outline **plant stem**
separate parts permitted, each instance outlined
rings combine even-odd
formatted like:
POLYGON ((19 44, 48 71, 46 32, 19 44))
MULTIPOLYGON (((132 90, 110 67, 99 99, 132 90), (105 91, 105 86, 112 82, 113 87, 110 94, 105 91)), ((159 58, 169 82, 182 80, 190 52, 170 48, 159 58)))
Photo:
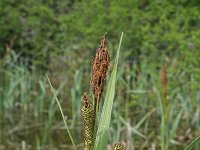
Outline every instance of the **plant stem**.
POLYGON ((73 146, 74 150, 77 150, 75 144, 74 140, 73 139, 72 135, 70 131, 66 121, 65 118, 64 114, 62 110, 62 108, 56 95, 53 87, 49 79, 47 73, 46 76, 52 91, 55 98, 60 111, 64 122, 66 128, 68 133, 73 146))

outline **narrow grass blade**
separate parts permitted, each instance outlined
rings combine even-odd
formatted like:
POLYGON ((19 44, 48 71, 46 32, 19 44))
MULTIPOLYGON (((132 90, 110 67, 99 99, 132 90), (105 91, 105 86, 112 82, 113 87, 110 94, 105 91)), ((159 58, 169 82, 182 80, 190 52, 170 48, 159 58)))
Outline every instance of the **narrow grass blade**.
POLYGON ((192 143, 187 146, 184 150, 190 150, 194 147, 197 142, 200 142, 200 136, 198 137, 194 140, 193 139, 192 143))
MULTIPOLYGON (((133 127, 131 127, 131 131, 141 137, 145 139, 147 138, 147 137, 138 131, 137 128, 133 127)), ((127 125, 127 122, 125 120, 121 115, 114 111, 114 114, 118 116, 119 121, 125 125, 127 125)))
POLYGON ((105 99, 99 123, 96 137, 95 146, 95 150, 102 150, 106 149, 107 140, 109 127, 110 123, 112 108, 114 98, 115 90, 116 75, 117 71, 118 62, 120 49, 123 36, 123 32, 122 32, 120 40, 119 45, 116 56, 114 67, 112 72, 111 75, 105 99))
POLYGON ((181 121, 183 112, 184 112, 183 109, 182 109, 177 116, 173 124, 170 135, 172 139, 176 134, 176 132, 178 128, 181 121))
POLYGON ((155 111, 156 109, 155 108, 153 109, 144 116, 135 126, 135 129, 137 129, 144 123, 146 119, 152 115, 155 111))
POLYGON ((46 76, 52 91, 57 103, 62 116, 64 123, 68 133, 73 146, 74 150, 77 150, 75 144, 71 133, 67 124, 67 123, 65 119, 64 112, 63 114, 62 108, 57 97, 53 87, 49 79, 47 73, 46 76))

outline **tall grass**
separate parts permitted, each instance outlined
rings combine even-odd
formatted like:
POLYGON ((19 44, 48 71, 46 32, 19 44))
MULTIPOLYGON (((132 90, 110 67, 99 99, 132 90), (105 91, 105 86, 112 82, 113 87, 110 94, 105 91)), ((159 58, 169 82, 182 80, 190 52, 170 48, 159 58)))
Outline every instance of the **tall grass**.
POLYGON ((52 91, 56 100, 58 106, 62 116, 64 123, 68 133, 73 146, 74 150, 76 150, 75 142, 74 142, 71 132, 70 133, 69 127, 65 119, 66 119, 61 106, 56 94, 53 87, 52 86, 52 85, 47 75, 46 76, 48 81, 50 85, 52 91))
MULTIPOLYGON (((57 118, 56 115, 58 111, 56 101, 54 97, 49 96, 49 91, 47 81, 41 74, 34 69, 30 71, 25 64, 16 65, 16 55, 14 52, 5 63, 3 67, 0 68, 0 77, 1 75, 0 84, 0 144, 0 148, 13 149, 13 148, 20 149, 22 145, 18 141, 22 138, 22 143, 26 145, 32 145, 33 148, 42 149, 49 147, 53 148, 56 142, 52 142, 53 136, 55 133, 55 129, 59 131, 60 122, 56 122, 57 118)), ((63 89, 67 82, 63 81, 58 87, 58 90, 55 91, 56 95, 61 95, 63 89)), ((61 141, 65 141, 62 138, 61 141)))
MULTIPOLYGON (((47 80, 34 70, 30 73, 24 64, 18 65, 11 64, 5 69, 0 67, 0 73, 1 77, 0 82, 0 149, 19 149, 26 148, 31 146, 36 149, 50 149, 64 147, 68 149, 74 146, 70 142, 69 136, 66 136, 66 132, 62 132, 65 128, 60 111, 55 98, 49 89, 47 80)), ((142 53, 140 65, 133 60, 133 64, 129 65, 124 61, 118 64, 119 68, 116 74, 115 81, 117 77, 117 85, 115 88, 115 96, 113 102, 112 109, 108 110, 111 106, 110 100, 108 100, 109 104, 104 103, 103 109, 106 110, 105 119, 108 121, 102 120, 98 130, 97 138, 100 148, 111 145, 115 142, 123 140, 126 143, 130 143, 130 147, 137 149, 143 149, 147 148, 156 149, 161 149, 162 134, 167 131, 160 132, 159 126, 165 123, 160 122, 160 117, 164 118, 162 112, 162 106, 157 103, 162 101, 162 96, 160 92, 160 85, 159 75, 161 63, 155 64, 151 64, 151 59, 146 55, 142 53), (99 139, 105 136, 108 138, 103 141, 99 139), (109 130, 108 134, 104 132, 109 130), (110 116, 111 110, 113 114, 110 116), (106 126, 104 129, 104 122, 106 126)), ((173 150, 185 149, 186 150, 191 149, 198 150, 199 146, 200 110, 199 103, 200 98, 198 94, 199 88, 198 81, 195 74, 190 73, 189 67, 176 67, 181 65, 176 57, 172 59, 166 56, 162 57, 166 61, 169 79, 168 86, 168 97, 170 101, 169 118, 168 122, 169 126, 168 131, 169 137, 168 144, 168 149, 173 150), (197 137, 192 143, 190 142, 197 137)), ((83 145, 79 137, 75 138, 75 134, 81 135, 80 130, 81 123, 79 115, 80 103, 83 82, 81 69, 75 69, 73 78, 66 74, 64 78, 68 81, 62 81, 62 84, 56 86, 54 93, 60 100, 60 104, 62 105, 64 114, 69 114, 67 120, 68 128, 73 136, 74 144, 77 149, 83 145)), ((114 85, 113 74, 109 81, 114 85)), ((120 59, 124 59, 124 51, 122 51, 120 59)), ((191 64, 181 64, 186 66, 191 64)), ((108 85, 107 89, 110 89, 108 85)))

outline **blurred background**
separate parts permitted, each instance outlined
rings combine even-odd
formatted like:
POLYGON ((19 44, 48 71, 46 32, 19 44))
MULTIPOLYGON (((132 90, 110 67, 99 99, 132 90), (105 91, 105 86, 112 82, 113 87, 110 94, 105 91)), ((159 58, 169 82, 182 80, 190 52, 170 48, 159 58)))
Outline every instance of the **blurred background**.
MULTIPOLYGON (((160 72, 162 64, 166 66, 168 82, 167 89, 167 98, 170 104, 170 149, 182 149, 196 137, 200 134, 200 39, 200 2, 196 0, 125 0, 113 0, 107 1, 91 0, 0 0, 0 7, 0 150, 53 150, 72 149, 72 145, 61 117, 58 107, 51 91, 45 75, 47 73, 55 89, 65 114, 68 123, 78 149, 83 149, 82 124, 80 114, 81 97, 84 91, 91 91, 89 86, 91 62, 103 34, 107 31, 107 46, 111 59, 110 71, 112 68, 114 59, 122 30, 124 34, 120 56, 115 98, 114 102, 111 126, 109 134, 109 145, 119 141, 126 143, 133 149, 160 149, 160 120, 161 115, 159 103, 160 99, 160 72)), ((197 143, 196 150, 200 148, 197 143)))

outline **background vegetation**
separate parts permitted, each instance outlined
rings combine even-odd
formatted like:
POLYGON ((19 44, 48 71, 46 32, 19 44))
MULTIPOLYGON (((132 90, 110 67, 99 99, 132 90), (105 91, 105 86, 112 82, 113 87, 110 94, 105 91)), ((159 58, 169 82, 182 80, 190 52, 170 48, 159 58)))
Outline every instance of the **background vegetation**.
POLYGON ((117 0, 103 1, 95 0, 91 1, 37 0, 17 0, 0 0, 0 105, 0 149, 70 149, 71 143, 65 130, 64 124, 44 74, 47 72, 60 100, 78 148, 82 149, 80 109, 81 98, 82 92, 90 86, 87 82, 90 76, 90 69, 91 61, 101 36, 106 32, 108 33, 108 49, 112 59, 116 51, 121 31, 125 32, 121 50, 117 79, 116 92, 109 139, 110 144, 121 140, 132 145, 135 149, 154 148, 160 148, 160 118, 161 114, 159 105, 160 93, 160 71, 162 64, 166 64, 168 81, 167 96, 170 103, 169 123, 171 128, 170 133, 170 149, 183 149, 192 139, 200 134, 200 89, 199 85, 200 77, 200 2, 193 0, 161 0, 131 0, 123 1, 117 0))

